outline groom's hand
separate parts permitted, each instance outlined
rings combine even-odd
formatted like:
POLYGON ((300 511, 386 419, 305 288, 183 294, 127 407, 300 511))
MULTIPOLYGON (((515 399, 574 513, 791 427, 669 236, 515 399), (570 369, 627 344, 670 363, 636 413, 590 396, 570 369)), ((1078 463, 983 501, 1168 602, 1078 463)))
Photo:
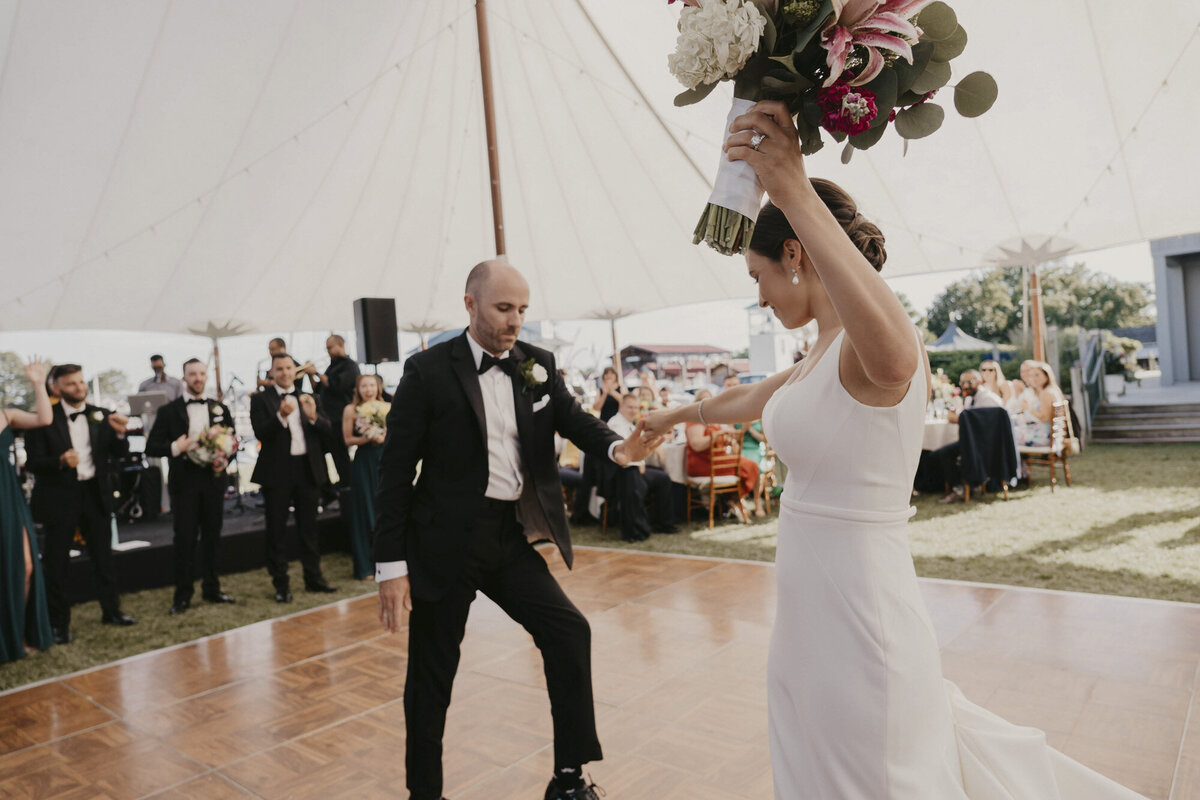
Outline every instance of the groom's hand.
POLYGON ((385 630, 391 633, 398 633, 401 626, 402 610, 412 611, 409 579, 406 575, 396 578, 379 582, 379 619, 385 630))
POLYGON ((627 466, 628 464, 644 460, 663 440, 663 436, 655 436, 643 442, 643 433, 645 429, 644 421, 639 423, 630 436, 616 446, 613 451, 613 459, 619 466, 627 466))

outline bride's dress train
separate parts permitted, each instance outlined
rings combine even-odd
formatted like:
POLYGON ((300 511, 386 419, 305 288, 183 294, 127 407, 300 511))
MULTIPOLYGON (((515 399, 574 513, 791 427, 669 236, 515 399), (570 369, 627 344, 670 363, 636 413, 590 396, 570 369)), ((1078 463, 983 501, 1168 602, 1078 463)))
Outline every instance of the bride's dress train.
POLYGON ((778 606, 768 664, 768 700, 776 800, 1135 800, 1142 797, 1051 749, 1039 730, 1014 725, 968 701, 942 674, 935 634, 919 589, 908 544, 909 496, 921 447, 926 391, 923 369, 914 378, 906 397, 896 406, 881 409, 860 404, 845 391, 837 374, 843 334, 839 335, 806 376, 779 389, 762 413, 765 434, 790 469, 781 501, 777 557, 778 606))

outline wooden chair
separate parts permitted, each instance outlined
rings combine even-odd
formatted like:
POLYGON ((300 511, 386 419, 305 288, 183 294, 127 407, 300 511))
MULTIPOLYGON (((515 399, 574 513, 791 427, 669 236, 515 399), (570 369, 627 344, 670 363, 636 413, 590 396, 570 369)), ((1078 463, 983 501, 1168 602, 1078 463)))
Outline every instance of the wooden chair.
POLYGON ((1067 485, 1071 486, 1071 475, 1069 467, 1070 442, 1074 438, 1067 400, 1054 402, 1051 426, 1051 437, 1049 446, 1019 446, 1018 451, 1032 482, 1032 466, 1045 466, 1049 468, 1051 488, 1053 493, 1057 484, 1056 464, 1061 463, 1067 485))
POLYGON ((714 516, 717 495, 733 494, 733 502, 741 503, 739 467, 741 456, 741 435, 729 437, 723 433, 714 437, 710 452, 710 470, 707 476, 687 476, 686 488, 687 494, 687 504, 686 519, 690 524, 693 505, 703 508, 707 506, 709 517, 709 529, 714 528, 714 516), (698 494, 693 498, 693 489, 698 494))

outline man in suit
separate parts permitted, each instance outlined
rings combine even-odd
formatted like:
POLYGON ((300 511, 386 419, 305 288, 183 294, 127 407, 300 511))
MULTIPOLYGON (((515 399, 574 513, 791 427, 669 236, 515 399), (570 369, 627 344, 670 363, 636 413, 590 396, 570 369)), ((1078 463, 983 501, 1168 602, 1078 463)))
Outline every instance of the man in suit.
POLYGON ((644 458, 653 442, 643 445, 640 428, 625 441, 579 407, 564 385, 550 352, 517 341, 529 300, 529 287, 519 272, 502 261, 478 264, 467 279, 465 302, 471 324, 462 336, 409 358, 393 400, 381 466, 375 547, 381 623, 392 633, 399 631, 403 609, 409 610, 408 668, 405 692, 407 784, 413 800, 438 800, 442 791, 442 737, 468 611, 477 591, 482 591, 529 631, 543 656, 553 722, 555 772, 545 798, 596 798, 594 787, 583 781, 582 764, 602 758, 595 727, 590 668, 590 627, 564 593, 531 543, 547 539, 555 543, 568 567, 574 562, 553 444, 556 431, 594 457, 624 464, 644 458), (420 481, 412 484, 420 461, 420 481))
MULTIPOLYGON (((643 541, 649 538, 652 526, 655 532, 671 534, 679 531, 673 523, 672 481, 665 471, 656 467, 648 467, 642 460, 620 469, 616 478, 616 489, 620 505, 620 519, 622 538, 629 542, 643 541), (653 510, 653 523, 647 509, 647 500, 653 510)), ((608 421, 608 426, 621 436, 631 436, 636 427, 636 421, 641 412, 641 406, 637 394, 625 394, 621 399, 619 412, 608 421)))
POLYGON ((332 438, 330 421, 322 412, 316 398, 295 388, 296 363, 288 353, 274 354, 272 361, 272 386, 251 396, 250 414, 253 431, 261 446, 251 481, 260 485, 265 503, 267 565, 275 590, 275 600, 280 603, 291 603, 287 553, 284 536, 290 506, 294 508, 305 587, 309 592, 335 592, 322 575, 319 559, 317 512, 320 490, 329 480, 324 456, 332 438))
MULTIPOLYGON (((965 496, 959 460, 961 453, 961 444, 957 440, 934 451, 934 457, 941 466, 943 477, 947 486, 951 487, 951 491, 938 502, 945 504, 963 501, 965 496)), ((969 369, 960 374, 959 385, 963 399, 963 408, 1003 407, 1003 399, 983 384, 981 372, 974 369, 969 369)), ((959 411, 952 407, 947 413, 948 424, 957 424, 959 420, 959 411)))
POLYGON ((63 364, 55 369, 55 383, 61 399, 54 407, 52 424, 26 432, 27 467, 36 477, 31 506, 36 519, 43 524, 46 540, 43 560, 51 627, 56 644, 70 643, 70 609, 66 586, 70 551, 77 527, 82 532, 93 569, 98 598, 102 611, 101 623, 122 626, 134 625, 137 620, 121 612, 111 546, 111 519, 119 492, 119 473, 112 462, 130 452, 124 435, 128 418, 86 402, 88 387, 79 364, 63 364))
POLYGON ((186 454, 197 447, 196 438, 211 426, 234 428, 233 416, 227 406, 206 394, 207 372, 205 364, 194 357, 183 364, 185 393, 159 410, 146 445, 146 455, 157 458, 170 458, 168 487, 173 511, 175 578, 175 592, 169 614, 176 615, 188 611, 194 591, 196 545, 199 538, 201 549, 202 597, 210 603, 234 603, 235 599, 221 591, 217 567, 217 548, 223 524, 224 496, 228 483, 226 470, 198 465, 186 454))

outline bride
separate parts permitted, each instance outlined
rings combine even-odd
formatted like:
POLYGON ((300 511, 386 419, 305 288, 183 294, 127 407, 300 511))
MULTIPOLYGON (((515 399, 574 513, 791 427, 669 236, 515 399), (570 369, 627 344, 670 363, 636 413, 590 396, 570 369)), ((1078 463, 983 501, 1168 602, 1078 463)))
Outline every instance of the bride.
POLYGON ((935 634, 919 591, 906 534, 910 493, 920 451, 930 376, 922 341, 898 300, 877 272, 886 260, 882 233, 858 212, 850 196, 832 182, 808 178, 791 118, 782 103, 762 102, 732 122, 726 157, 750 163, 770 197, 757 222, 745 261, 763 307, 769 307, 788 329, 817 320, 819 340, 800 366, 696 404, 648 415, 645 435, 663 434, 680 422, 731 423, 762 419, 765 434, 789 469, 781 504, 777 556, 778 603, 768 663, 769 735, 777 800, 1132 800, 1141 797, 1049 748, 1041 731, 1015 726, 966 700, 956 686, 943 679, 935 634))

